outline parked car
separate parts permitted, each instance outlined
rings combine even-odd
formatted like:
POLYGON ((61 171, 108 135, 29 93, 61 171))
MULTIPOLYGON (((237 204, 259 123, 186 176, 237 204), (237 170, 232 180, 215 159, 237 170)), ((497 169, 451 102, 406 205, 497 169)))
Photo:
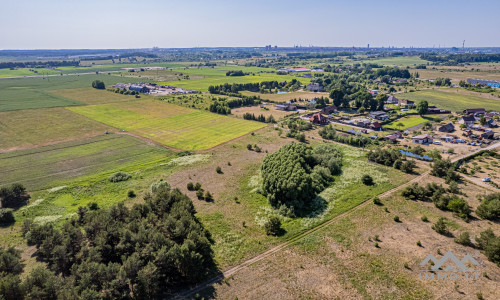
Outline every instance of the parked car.
POLYGON ((437 145, 441 145, 441 142, 439 141, 434 141, 433 144, 437 145))
POLYGON ((483 178, 482 181, 485 182, 491 182, 491 178, 487 177, 488 178, 483 178))

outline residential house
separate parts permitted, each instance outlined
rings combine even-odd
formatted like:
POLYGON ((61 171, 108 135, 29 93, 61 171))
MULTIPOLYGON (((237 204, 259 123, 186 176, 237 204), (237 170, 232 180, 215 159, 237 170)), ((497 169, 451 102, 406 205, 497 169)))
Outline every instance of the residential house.
POLYGON ((372 122, 369 127, 374 130, 381 130, 382 127, 380 123, 376 121, 374 122, 372 122))
POLYGON ((419 144, 430 144, 433 142, 433 138, 427 134, 421 134, 423 135, 419 135, 412 137, 412 142, 419 144))
POLYGON ((448 124, 438 127, 438 131, 443 132, 453 132, 455 129, 454 125, 452 123, 448 123, 448 124))
POLYGON ((321 85, 318 83, 309 83, 307 86, 307 90, 315 92, 321 92, 323 89, 322 85, 321 85))
POLYGON ((275 105, 275 107, 276 110, 287 111, 293 111, 297 109, 297 107, 292 105, 286 104, 279 104, 275 105))
POLYGON ((389 96, 388 97, 385 103, 390 104, 397 104, 399 103, 399 99, 398 99, 395 97, 391 95, 389 96))
POLYGON ((321 125, 328 123, 328 119, 319 113, 315 113, 317 114, 313 114, 313 115, 309 120, 310 122, 314 124, 321 125))
POLYGON ((462 112, 467 115, 470 114, 476 115, 477 114, 483 114, 487 111, 483 108, 476 108, 472 109, 466 109, 462 112))
POLYGON ((461 124, 465 124, 466 126, 470 126, 474 125, 475 119, 473 116, 464 116, 460 118, 458 122, 461 124))
POLYGON ((325 107, 320 111, 320 113, 329 115, 333 114, 337 112, 337 107, 334 105, 330 105, 325 107))
POLYGON ((353 135, 361 135, 361 133, 353 129, 349 129, 347 132, 353 135))
POLYGON ((378 90, 368 90, 368 92, 374 96, 377 96, 379 92, 378 90))
POLYGON ((398 137, 396 134, 390 134, 392 135, 388 135, 382 138, 385 140, 389 140, 393 142, 393 143, 397 141, 398 137))
POLYGON ((354 124, 355 125, 359 127, 367 127, 372 123, 367 119, 356 119, 358 120, 353 120, 354 124))
POLYGON ((373 112, 369 112, 371 113, 369 114, 372 119, 376 119, 379 120, 384 121, 388 119, 389 119, 389 115, 382 111, 377 111, 373 112))
POLYGON ((402 106, 414 107, 415 106, 415 102, 407 99, 399 99, 398 102, 399 105, 402 106))

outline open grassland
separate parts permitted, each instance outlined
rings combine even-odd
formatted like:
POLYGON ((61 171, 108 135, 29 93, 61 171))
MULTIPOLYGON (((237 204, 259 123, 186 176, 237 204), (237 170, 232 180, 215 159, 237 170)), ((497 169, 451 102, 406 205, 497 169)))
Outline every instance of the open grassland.
POLYGON ((469 108, 484 108, 488 110, 500 110, 500 100, 495 100, 474 96, 444 92, 437 90, 424 90, 415 92, 399 94, 395 95, 399 98, 408 99, 415 101, 428 101, 430 105, 435 105, 441 108, 457 112, 469 108))
POLYGON ((92 82, 97 79, 103 81, 107 85, 114 84, 120 82, 134 82, 138 81, 131 78, 106 75, 83 75, 79 76, 60 76, 44 78, 30 78, 8 79, 0 79, 0 111, 18 110, 27 109, 67 106, 84 105, 83 102, 62 97, 52 93, 54 90, 90 87, 92 82))
POLYGON ((261 179, 259 170, 266 151, 273 153, 283 145, 290 143, 291 139, 278 137, 278 132, 270 128, 259 130, 254 136, 249 135, 240 140, 234 141, 214 150, 212 159, 204 164, 195 168, 189 167, 174 174, 167 180, 176 186, 179 186, 195 200, 195 194, 186 190, 185 185, 189 182, 201 182, 202 188, 215 194, 215 203, 194 200, 199 218, 212 234, 215 241, 214 248, 218 264, 224 269, 264 251, 274 244, 287 240, 306 229, 310 228, 360 204, 387 190, 399 185, 413 177, 390 168, 367 162, 364 151, 345 146, 339 145, 344 153, 344 165, 342 174, 335 177, 335 182, 318 196, 307 215, 299 218, 291 218, 280 216, 285 232, 283 236, 277 238, 266 236, 263 230, 263 224, 268 216, 279 216, 278 212, 269 205, 265 196, 259 193, 261 179), (360 183, 362 174, 371 174, 377 184, 369 187, 360 183), (246 150, 246 144, 256 144, 263 149, 262 153, 246 150), (220 165, 224 174, 216 174, 215 167, 220 165))
MULTIPOLYGON (((497 223, 476 219, 466 222, 453 216, 451 212, 438 210, 432 203, 402 199, 398 192, 387 198, 382 198, 382 206, 371 204, 358 208, 356 212, 341 217, 334 223, 300 240, 292 246, 246 268, 228 278, 225 282, 213 285, 204 296, 216 295, 221 298, 227 298, 322 299, 352 298, 353 294, 363 299, 477 299, 477 292, 485 299, 498 299, 500 295, 498 287, 500 280, 500 269, 476 249, 460 245, 452 240, 466 230, 475 238, 482 231, 491 227, 496 234, 500 229, 497 223), (427 269, 431 265, 419 266, 429 253, 440 260, 447 251, 452 251, 460 260, 468 253, 481 264, 477 280, 420 280, 418 270, 427 269), (448 237, 440 235, 430 228, 441 216, 445 217, 453 236, 448 237), (430 222, 421 222, 421 216, 427 216, 430 222), (399 216, 401 222, 394 222, 394 216, 399 216), (421 246, 416 244, 420 240, 421 246)), ((471 206, 475 209, 479 202, 475 197, 488 191, 472 184, 460 184, 461 190, 471 206)), ((434 182, 446 186, 443 180, 430 176, 421 183, 434 182)))
MULTIPOLYGON (((382 65, 387 66, 404 66, 402 67, 424 64, 426 64, 428 61, 420 59, 419 57, 415 56, 401 56, 399 57, 392 57, 376 59, 370 59, 362 60, 361 63, 370 63, 382 65)), ((358 63, 355 60, 354 63, 358 63)))
MULTIPOLYGON (((104 90, 100 90, 89 87, 83 87, 85 88, 64 89, 52 90, 51 93, 57 96, 81 102, 87 104, 91 105, 96 104, 102 104, 116 102, 130 101, 135 99, 135 95, 125 95, 104 90)), ((147 97, 145 94, 140 97, 147 97)))
POLYGON ((126 130, 157 142, 177 149, 190 150, 202 150, 210 148, 255 130, 267 126, 262 123, 237 119, 204 111, 190 109, 154 100, 143 100, 123 103, 86 106, 68 108, 73 111, 98 121, 120 129, 126 130))
POLYGON ((500 70, 491 69, 487 70, 479 70, 473 71, 469 69, 459 69, 461 70, 453 69, 442 69, 439 67, 441 69, 430 69, 432 68, 424 69, 418 69, 410 70, 411 73, 418 72, 420 80, 421 79, 451 78, 452 82, 457 83, 462 80, 466 81, 469 78, 477 78, 495 80, 500 80, 500 70))
POLYGON ((429 121, 433 121, 434 119, 433 118, 428 116, 411 115, 398 119, 398 120, 382 125, 385 127, 398 130, 403 130, 429 121), (399 123, 403 124, 403 126, 398 126, 399 123))
POLYGON ((0 152, 43 146, 65 141, 80 139, 104 134, 106 130, 112 130, 112 128, 70 111, 63 108, 48 108, 46 109, 37 109, 0 112, 0 152))
POLYGON ((0 69, 0 77, 19 77, 28 76, 41 75, 43 74, 48 75, 55 74, 59 74, 60 72, 51 69, 41 68, 32 69, 26 68, 19 68, 21 69, 16 69, 12 70, 8 69, 0 69))
POLYGON ((109 174, 118 171, 135 171, 146 166, 165 160, 172 152, 164 148, 151 145, 133 137, 125 135, 117 135, 111 134, 48 146, 6 153, 0 153, 0 185, 4 186, 17 182, 24 184, 29 190, 37 190, 66 184, 78 178, 83 178, 101 173, 109 174))
POLYGON ((265 100, 269 100, 279 102, 287 102, 293 99, 310 100, 319 97, 328 97, 328 93, 324 93, 306 92, 302 91, 298 92, 294 92, 278 94, 264 94, 255 92, 243 91, 240 93, 247 96, 258 96, 265 100))

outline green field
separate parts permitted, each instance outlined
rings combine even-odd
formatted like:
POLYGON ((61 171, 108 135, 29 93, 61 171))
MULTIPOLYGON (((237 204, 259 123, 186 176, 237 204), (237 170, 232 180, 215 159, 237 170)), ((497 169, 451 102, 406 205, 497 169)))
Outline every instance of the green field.
POLYGON ((0 151, 20 149, 43 146, 65 141, 80 139, 104 134, 105 130, 111 130, 112 128, 65 109, 63 108, 48 108, 44 109, 37 109, 0 112, 0 151))
POLYGON ((266 81, 280 81, 278 82, 289 81, 295 79, 299 81, 303 84, 306 84, 310 82, 309 78, 298 77, 289 75, 278 75, 274 73, 257 73, 260 72, 265 72, 274 71, 274 69, 251 67, 219 67, 215 68, 198 68, 188 69, 176 72, 186 74, 193 76, 202 76, 203 78, 190 79, 186 80, 173 81, 159 82, 162 84, 200 91, 208 91, 208 87, 211 85, 221 85, 227 83, 231 84, 234 83, 252 83, 266 81), (255 75, 237 76, 225 76, 227 70, 241 70, 245 72, 255 73, 255 75))
POLYGON ((70 99, 55 95, 52 91, 60 89, 65 89, 90 87, 92 82, 97 79, 104 81, 106 85, 110 85, 120 82, 135 82, 140 81, 132 78, 106 75, 84 75, 78 76, 59 76, 43 78, 29 78, 7 79, 0 79, 0 111, 19 110, 24 109, 43 108, 63 106, 68 106, 83 105, 84 103, 79 101, 70 99))
POLYGON ((410 116, 404 117, 397 120, 383 125, 385 127, 393 129, 400 130, 406 129, 426 122, 429 121, 433 121, 433 118, 426 116, 412 115, 410 116), (396 126, 400 123, 401 123, 405 126, 396 126))
POLYGON ((186 108, 154 100, 143 100, 118 103, 67 108, 73 111, 98 121, 117 128, 126 130, 157 142, 177 149, 188 150, 204 150, 266 126, 264 123, 243 120, 203 111, 186 108))
POLYGON ((472 96, 455 93, 444 92, 437 90, 425 90, 416 92, 399 94, 395 95, 399 98, 408 99, 415 101, 428 101, 430 105, 435 105, 440 108, 458 112, 468 108, 484 108, 488 110, 500 110, 500 100, 489 99, 475 96, 472 96))
POLYGON ((59 72, 54 70, 43 68, 32 69, 26 68, 19 68, 21 69, 16 69, 12 70, 8 69, 0 69, 0 77, 15 77, 32 76, 45 74, 46 75, 57 74, 61 73, 59 72), (36 73, 30 70, 34 70, 38 72, 36 73))
POLYGON ((4 186, 17 182, 24 184, 29 190, 37 190, 65 184, 72 182, 79 178, 83 178, 101 173, 109 174, 118 171, 136 171, 147 166, 156 165, 165 160, 173 153, 167 149, 151 145, 131 136, 110 134, 97 137, 31 149, 5 153, 0 153, 0 185, 4 186))

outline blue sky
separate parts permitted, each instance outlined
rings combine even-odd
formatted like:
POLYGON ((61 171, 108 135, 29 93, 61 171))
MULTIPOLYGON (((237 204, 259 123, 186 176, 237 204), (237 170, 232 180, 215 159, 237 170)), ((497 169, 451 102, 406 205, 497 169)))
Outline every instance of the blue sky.
POLYGON ((301 0, 253 0, 249 1, 231 0, 186 0, 180 1, 162 0, 2 0, 0 6, 3 12, 0 22, 0 49, 135 48, 162 47, 233 46, 262 46, 268 44, 283 46, 303 45, 330 46, 365 46, 369 43, 373 47, 389 46, 442 47, 460 46, 465 39, 467 46, 500 46, 500 0, 421 0, 417 1, 393 0, 370 1, 366 0, 301 0))

